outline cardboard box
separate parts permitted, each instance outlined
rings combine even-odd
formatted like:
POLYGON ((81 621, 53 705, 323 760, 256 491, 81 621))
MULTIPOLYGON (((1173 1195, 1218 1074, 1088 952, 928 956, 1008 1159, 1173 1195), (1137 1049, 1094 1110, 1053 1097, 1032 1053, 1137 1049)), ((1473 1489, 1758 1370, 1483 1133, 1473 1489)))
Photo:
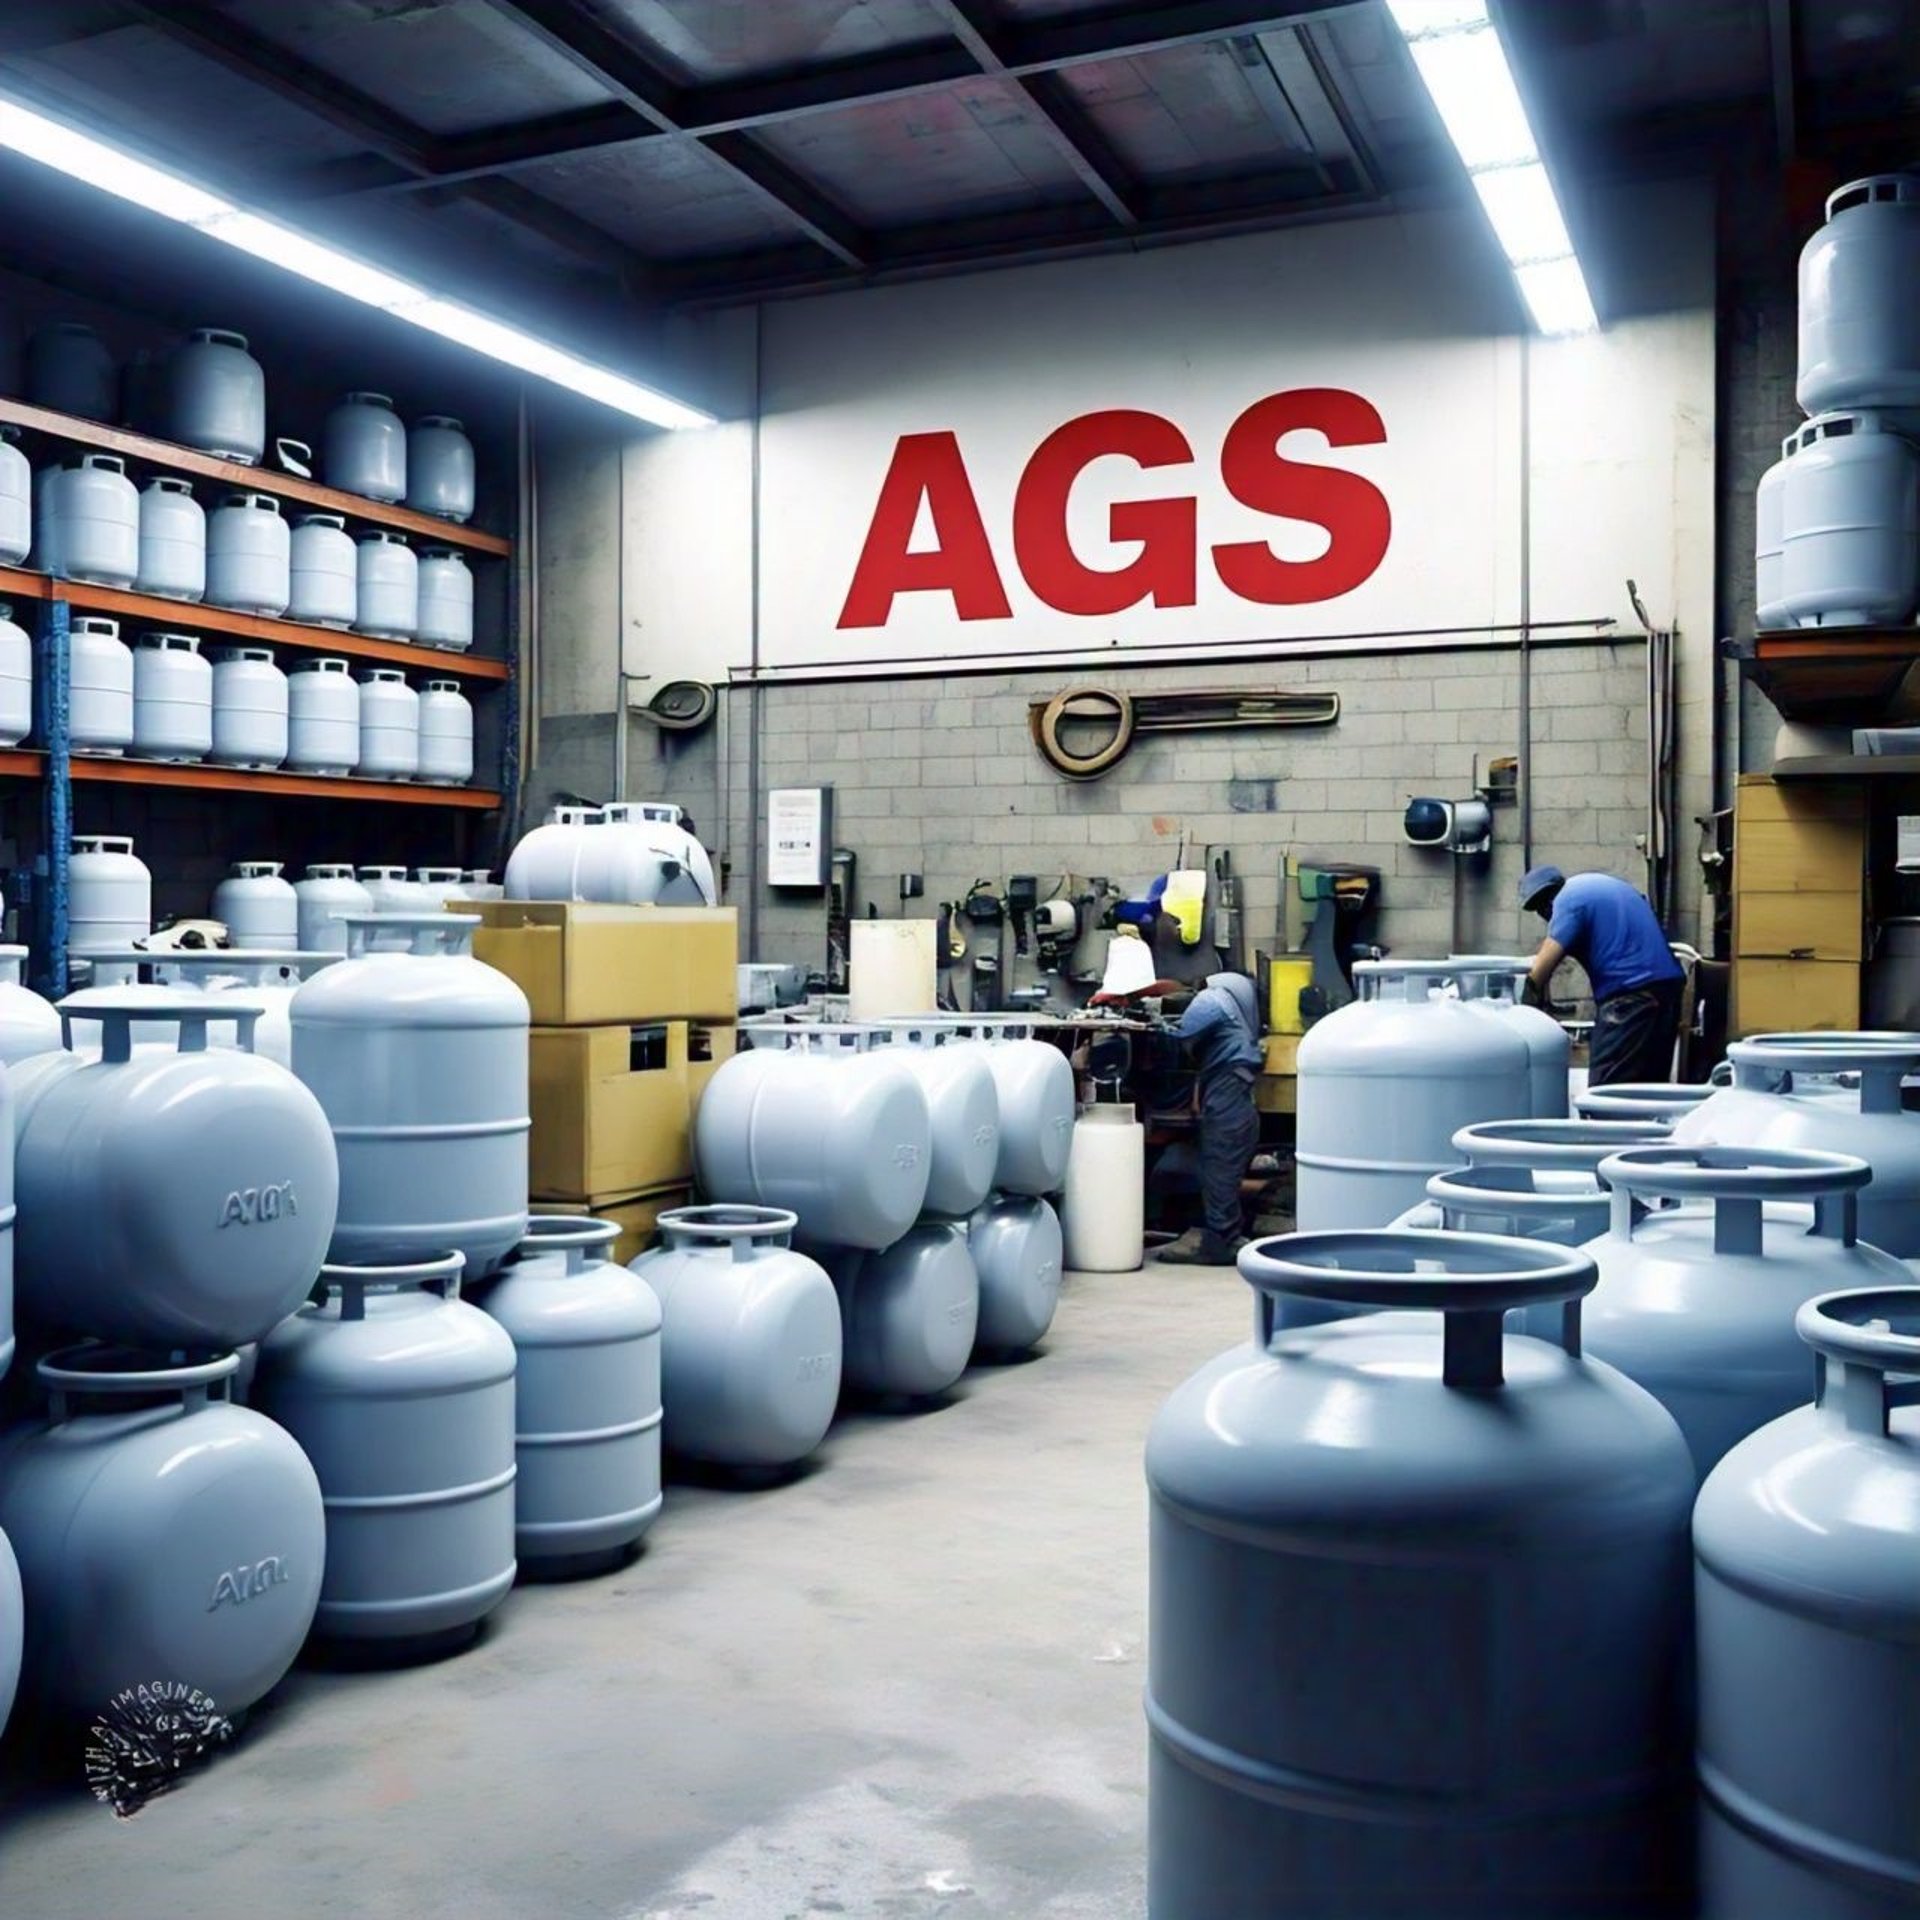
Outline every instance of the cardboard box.
POLYGON ((692 1179, 691 1124, 701 1094, 720 1064, 735 1052, 735 1028, 673 1021, 589 1027, 534 1027, 530 1047, 531 1138, 529 1148, 530 1189, 543 1199, 585 1202, 692 1179))
POLYGON ((1861 895, 1849 892, 1776 892, 1748 891, 1734 897, 1734 949, 1736 956, 1860 962, 1865 950, 1861 895))
POLYGON ((623 1025, 669 1020, 733 1023, 737 1016, 737 918, 733 908, 626 906, 571 902, 481 901, 468 904, 483 919, 474 941, 475 956, 512 977, 529 998, 535 1027, 623 1025))
POLYGON ((656 1224, 661 1212, 694 1204, 691 1187, 675 1184, 636 1194, 619 1196, 588 1208, 535 1200, 530 1211, 542 1215, 587 1213, 590 1217, 615 1223, 621 1231, 611 1250, 610 1257, 624 1265, 651 1248, 657 1239, 656 1224))
POLYGON ((1858 901, 1864 888, 1865 830, 1859 822, 1813 819, 1797 821, 1743 820, 1737 823, 1735 845, 1735 893, 1738 898, 1755 893, 1849 893, 1858 901))
POLYGON ((1736 1036, 1775 1031, 1847 1031, 1859 1028, 1862 969, 1858 965, 1836 961, 1740 958, 1732 966, 1732 1031, 1736 1036))
POLYGON ((1866 816, 1866 799, 1858 785, 1826 781, 1801 781, 1777 782, 1767 775, 1751 774, 1739 778, 1735 800, 1736 823, 1806 821, 1864 822, 1866 816))

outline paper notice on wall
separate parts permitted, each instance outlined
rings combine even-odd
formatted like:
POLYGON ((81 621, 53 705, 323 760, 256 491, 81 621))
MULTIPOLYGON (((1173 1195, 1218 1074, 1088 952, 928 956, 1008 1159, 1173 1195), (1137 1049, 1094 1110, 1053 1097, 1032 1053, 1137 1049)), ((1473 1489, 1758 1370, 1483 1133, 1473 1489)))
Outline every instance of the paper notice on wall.
POLYGON ((772 789, 768 797, 768 885, 817 888, 827 884, 829 795, 828 788, 772 789))

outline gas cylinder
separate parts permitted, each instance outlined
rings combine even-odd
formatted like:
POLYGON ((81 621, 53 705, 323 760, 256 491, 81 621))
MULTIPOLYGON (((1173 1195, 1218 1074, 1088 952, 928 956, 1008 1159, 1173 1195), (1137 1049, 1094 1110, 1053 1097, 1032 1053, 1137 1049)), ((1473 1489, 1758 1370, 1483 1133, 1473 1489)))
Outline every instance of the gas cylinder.
POLYGON ((1561 1120, 1567 1116, 1571 1043, 1567 1030, 1540 1008, 1525 1005, 1522 995, 1531 962, 1524 956, 1475 956, 1455 956, 1461 968, 1457 985, 1461 997, 1509 1019, 1528 1048, 1530 1066, 1530 1117, 1561 1120))
POLYGON ((327 1554, 314 1631, 338 1639, 438 1643, 471 1633, 511 1589, 515 1573, 515 1351, 506 1329, 460 1298, 461 1256, 449 1253, 408 1264, 324 1267, 319 1278, 325 1296, 289 1316, 261 1344, 251 1399, 292 1434, 312 1461, 327 1508, 327 1554))
POLYGON ((306 513, 293 523, 290 535, 290 599, 286 616, 292 620, 341 628, 353 626, 358 608, 358 555, 353 539, 347 534, 342 514, 306 513))
POLYGON ((1685 1567, 1693 1475, 1683 1440, 1658 1402, 1609 1366, 1580 1356, 1578 1304, 1596 1280, 1590 1257, 1542 1242, 1450 1233, 1324 1232, 1268 1239, 1242 1251, 1240 1270, 1258 1294, 1254 1339, 1213 1361, 1174 1393, 1155 1421, 1146 1449, 1151 1505, 1148 1913, 1156 1920, 1242 1920, 1279 1909, 1343 1920, 1401 1916, 1669 1914, 1688 1843, 1681 1779, 1685 1567), (1273 1301, 1287 1291, 1370 1312, 1293 1332, 1276 1332, 1273 1301), (1505 1330, 1509 1309, 1562 1304, 1562 1345, 1505 1330))
POLYGON ((1059 1193, 1064 1185, 1072 1146, 1076 1101, 1072 1071, 1061 1048, 1030 1038, 1009 1038, 975 1043, 992 1074, 999 1098, 999 1148, 993 1181, 997 1190, 1042 1197, 1059 1193))
POLYGON ((152 874, 135 853, 133 839, 124 836, 80 835, 74 837, 69 858, 69 952, 83 957, 95 952, 119 952, 145 941, 152 930, 152 874))
POLYGON ((1666 1145, 1629 1149, 1602 1162, 1599 1175, 1612 1191, 1611 1230, 1588 1247, 1601 1277, 1583 1315, 1588 1350, 1631 1376, 1663 1402, 1681 1426, 1702 1480, 1734 1443, 1807 1398, 1807 1366, 1793 1320, 1803 1301, 1836 1288, 1900 1285, 1911 1278, 1899 1260, 1857 1240, 1856 1207, 1872 1171, 1856 1156, 1827 1152, 1666 1145), (1654 1200, 1684 1203, 1678 1210, 1646 1211, 1654 1200))
POLYGON ((276 769, 286 760, 289 746, 290 718, 289 682, 267 647, 225 647, 214 656, 212 679, 212 743, 209 757, 218 764, 254 769, 276 769))
POLYGON ((417 777, 426 784, 464 785, 471 782, 474 771, 473 709, 456 680, 430 678, 418 695, 417 777))
POLYGON ((523 836, 511 851, 503 877, 506 899, 597 901, 616 904, 714 905, 716 896, 709 855, 683 825, 681 809, 647 802, 597 808, 563 805, 550 810, 544 823, 523 836))
POLYGON ((516 1552, 520 1565, 550 1574, 590 1571, 624 1555, 647 1533, 661 1509, 661 1307, 646 1281, 606 1257, 621 1230, 615 1223, 582 1217, 546 1216, 530 1220, 526 1238, 478 1304, 510 1334, 516 1350, 516 1552))
POLYGON ((108 617, 86 615, 70 619, 70 745, 75 753, 108 757, 120 757, 132 743, 134 707, 132 652, 119 637, 118 623, 108 617))
POLYGON ((1920 596, 1920 455, 1884 413, 1860 410, 1819 415, 1802 428, 1781 487, 1782 545, 1780 606, 1794 625, 1826 628, 1885 624, 1909 619, 1920 596))
POLYGON ((42 511, 57 529, 51 542, 58 562, 53 569, 68 578, 126 589, 134 586, 139 564, 139 498, 120 456, 90 453, 47 472, 42 511))
POLYGON ((1057 1308, 1063 1273, 1062 1222, 1047 1201, 1026 1196, 993 1195, 972 1214, 967 1226, 968 1241, 979 1283, 979 1311, 974 1346, 976 1354, 1004 1355, 1027 1352, 1047 1334, 1057 1308))
MULTIPOLYGON (((301 982, 336 956, 330 953, 273 948, 234 948, 130 954, 132 976, 145 975, 161 986, 186 986, 214 996, 232 994, 234 1003, 258 1010, 252 1051, 291 1071, 290 1003, 301 982)), ((216 1047, 239 1044, 233 1025, 216 1018, 210 1022, 210 1045, 216 1047)), ((63 1009, 92 1003, 111 989, 96 988, 69 995, 61 1004, 63 1009)), ((95 957, 95 978, 121 970, 110 957, 95 957)), ((133 1029, 136 1048, 150 1037, 138 1021, 133 1029)))
POLYGON ((474 918, 438 913, 347 915, 348 956, 302 984, 291 1006, 294 1071, 320 1098, 340 1150, 341 1204, 330 1258, 358 1262, 431 1257, 447 1246, 460 1250, 476 1283, 496 1270, 525 1236, 528 1216, 529 1007, 516 983, 471 955, 474 918))
POLYGON ((343 776, 354 769, 360 754, 360 688, 344 658, 329 656, 296 662, 288 674, 289 710, 289 737, 286 764, 292 770, 343 776))
POLYGON ((347 394, 324 420, 321 452, 323 473, 328 486, 388 503, 401 501, 407 492, 407 433, 388 395, 358 391, 347 394))
POLYGON ((417 628, 415 637, 421 645, 462 652, 471 648, 474 636, 474 586, 471 572, 460 553, 444 548, 425 548, 418 557, 417 580, 417 628))
POLYGON ((927 1187, 922 1209, 928 1214, 963 1219, 983 1202, 991 1188, 998 1158, 998 1096, 993 1076, 979 1048, 945 1044, 939 1030, 879 1025, 870 1030, 876 1043, 895 1047, 894 1055, 919 1083, 927 1102, 931 1129, 927 1187))
MULTIPOLYGON (((236 492, 228 494, 209 518, 207 533, 207 570, 206 599, 210 604, 276 617, 286 612, 291 598, 291 534, 276 497, 262 493, 236 492)), ((65 539, 69 523, 62 518, 62 532, 65 539)))
POLYGON ((1634 1083, 1618 1082, 1599 1087, 1588 1086, 1575 1096, 1573 1103, 1576 1114, 1582 1119, 1613 1119, 1672 1124, 1708 1099, 1715 1092, 1711 1085, 1687 1083, 1634 1083))
POLYGON ((803 1459, 821 1443, 833 1416, 842 1383, 842 1318, 832 1282, 820 1266, 790 1246, 796 1216, 780 1209, 742 1206, 701 1206, 665 1211, 658 1219, 659 1244, 629 1265, 654 1291, 662 1309, 661 1359, 665 1446, 680 1456, 732 1467, 786 1467, 803 1459))
MULTIPOLYGON (((239 1357, 195 1351, 174 1358, 90 1343, 50 1354, 37 1369, 51 1400, 45 1423, 16 1428, 0 1442, 0 1521, 17 1554, 26 1610, 25 1696, 58 1716, 99 1717, 127 1690, 171 1684, 194 1690, 209 1711, 236 1716, 265 1695, 289 1669, 308 1633, 330 1551, 314 1469, 293 1439, 269 1419, 227 1398, 239 1357)), ((0 1590, 0 1638, 8 1606, 0 1590)))
POLYGON ((303 951, 347 952, 347 929, 341 916, 350 913, 368 913, 376 910, 370 892, 356 878, 351 864, 309 864, 302 880, 295 883, 297 945, 303 951))
POLYGON ((234 947, 262 950, 295 950, 298 946, 298 900, 292 885, 284 879, 282 863, 267 861, 239 861, 215 888, 212 900, 212 916, 225 923, 234 947))
POLYGON ((24 970, 30 949, 23 945, 0 945, 0 1065, 10 1067, 39 1054, 59 1051, 64 1046, 60 1018, 51 1003, 24 985, 24 970))
POLYGON ((882 1251, 829 1250, 824 1260, 840 1298, 844 1332, 844 1385, 854 1391, 892 1397, 920 1398, 944 1393, 964 1374, 975 1343, 981 1292, 964 1226, 950 1221, 922 1221, 882 1251))
POLYGON ((18 745, 33 729, 33 646, 25 630, 13 618, 12 604, 0 600, 0 748, 18 745))
POLYGON ((356 540, 356 597, 355 630, 364 634, 395 639, 413 639, 419 615, 418 558, 402 535, 382 529, 369 529, 356 540))
POLYGON ((356 770, 362 777, 392 780, 412 780, 418 772, 420 751, 420 697, 397 668, 374 668, 362 677, 360 689, 360 742, 356 770))
POLYGON ((1900 408, 1911 418, 1920 417, 1920 319, 1914 312, 1916 290, 1920 290, 1920 179, 1908 173, 1870 175, 1839 187, 1826 201, 1826 223, 1805 242, 1799 261, 1797 400, 1807 414, 1860 406, 1900 408))
POLYGON ((143 634, 134 650, 134 688, 133 751, 145 757, 175 763, 195 763, 205 758, 213 742, 213 668, 201 653, 199 635, 154 631, 143 634))
POLYGON ((1757 628, 1779 628, 1793 624, 1783 602, 1784 589, 1785 485, 1788 462, 1800 443, 1799 430, 1783 439, 1780 459, 1767 469, 1757 486, 1755 496, 1755 618, 1757 628))
POLYGON ((138 591, 191 602, 203 599, 206 585, 206 517, 186 480, 160 475, 149 482, 139 495, 138 570, 135 584, 138 591))
POLYGON ((0 425, 0 565, 16 566, 26 559, 33 546, 33 477, 29 463, 17 444, 21 431, 12 425, 0 425))
POLYGON ((92 327, 77 322, 57 321, 40 326, 28 339, 25 358, 25 392, 34 405, 98 422, 111 422, 117 415, 118 370, 110 349, 92 327))
POLYGON ((265 372, 249 352, 247 336, 223 329, 197 328, 175 349, 166 366, 166 432, 175 440, 248 466, 259 463, 266 446, 265 372))
POLYGON ((1735 1445, 1705 1481, 1695 1512, 1702 1920, 1890 1920, 1920 1907, 1920 1753, 1912 1734, 1920 1708, 1920 1580, 1920 1411, 1910 1382, 1920 1371, 1920 1287, 1830 1293, 1802 1304, 1795 1317, 1800 1339, 1813 1349, 1811 1400, 1735 1445))
POLYGON ((476 503, 475 450, 459 419, 442 415, 429 415, 415 421, 408 432, 406 503, 416 510, 458 522, 470 520, 476 503))

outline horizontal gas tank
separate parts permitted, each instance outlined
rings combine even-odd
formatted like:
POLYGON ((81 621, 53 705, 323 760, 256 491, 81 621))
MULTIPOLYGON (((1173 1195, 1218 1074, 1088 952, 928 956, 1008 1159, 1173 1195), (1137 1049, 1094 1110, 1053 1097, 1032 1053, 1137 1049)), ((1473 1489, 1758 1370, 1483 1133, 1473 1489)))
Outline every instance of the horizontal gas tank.
POLYGON ((950 1221, 923 1221, 885 1250, 874 1252, 830 1250, 824 1259, 839 1294, 845 1335, 845 1385, 856 1392, 918 1399, 943 1393, 961 1379, 974 1347, 980 1304, 980 1286, 964 1226, 950 1221))
POLYGON ((622 904, 715 905, 717 895, 709 855, 684 824, 682 809, 665 803, 623 802, 604 807, 560 806, 514 846, 504 874, 505 898, 524 900, 572 900, 622 904))
POLYGON ((1001 1356, 1029 1351, 1047 1334, 1058 1305, 1063 1273, 1063 1234, 1061 1220, 1047 1201, 1028 1196, 993 1195, 972 1215, 968 1225, 968 1240, 979 1282, 979 1313, 974 1352, 1001 1356))

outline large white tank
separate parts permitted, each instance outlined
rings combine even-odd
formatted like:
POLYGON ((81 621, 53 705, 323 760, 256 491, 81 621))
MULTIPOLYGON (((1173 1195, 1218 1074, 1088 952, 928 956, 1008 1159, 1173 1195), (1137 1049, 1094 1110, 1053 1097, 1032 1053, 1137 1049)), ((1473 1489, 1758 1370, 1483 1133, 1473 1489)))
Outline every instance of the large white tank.
POLYGON ((1920 178, 1903 172, 1868 176, 1843 185, 1827 198, 1826 223, 1805 242, 1799 261, 1797 400, 1807 414, 1864 406, 1920 410, 1920 178))
POLYGON ((709 856, 683 824, 683 810, 665 803, 612 803, 604 808, 564 806, 553 808, 544 824, 522 837, 510 854, 504 876, 506 899, 594 901, 619 904, 714 905, 717 898, 709 856))
POLYGON ((1531 1054, 1517 1026, 1454 996, 1452 962, 1358 962, 1354 975, 1362 997, 1322 1018, 1304 1035, 1297 1054, 1296 1215, 1301 1230, 1384 1226, 1424 1198, 1428 1179, 1459 1162, 1451 1138, 1460 1128, 1482 1121, 1529 1117, 1533 1102, 1531 1054))
POLYGON ((1920 453, 1878 412, 1825 413, 1806 423, 1782 484, 1783 539, 1780 605, 1794 625, 1843 628, 1910 620, 1920 596, 1920 453))
POLYGON ((1142 1266, 1144 1249, 1145 1135, 1131 1102, 1103 1102, 1083 1107, 1075 1121, 1060 1210, 1064 1265, 1071 1270, 1093 1272, 1134 1272, 1142 1266))

